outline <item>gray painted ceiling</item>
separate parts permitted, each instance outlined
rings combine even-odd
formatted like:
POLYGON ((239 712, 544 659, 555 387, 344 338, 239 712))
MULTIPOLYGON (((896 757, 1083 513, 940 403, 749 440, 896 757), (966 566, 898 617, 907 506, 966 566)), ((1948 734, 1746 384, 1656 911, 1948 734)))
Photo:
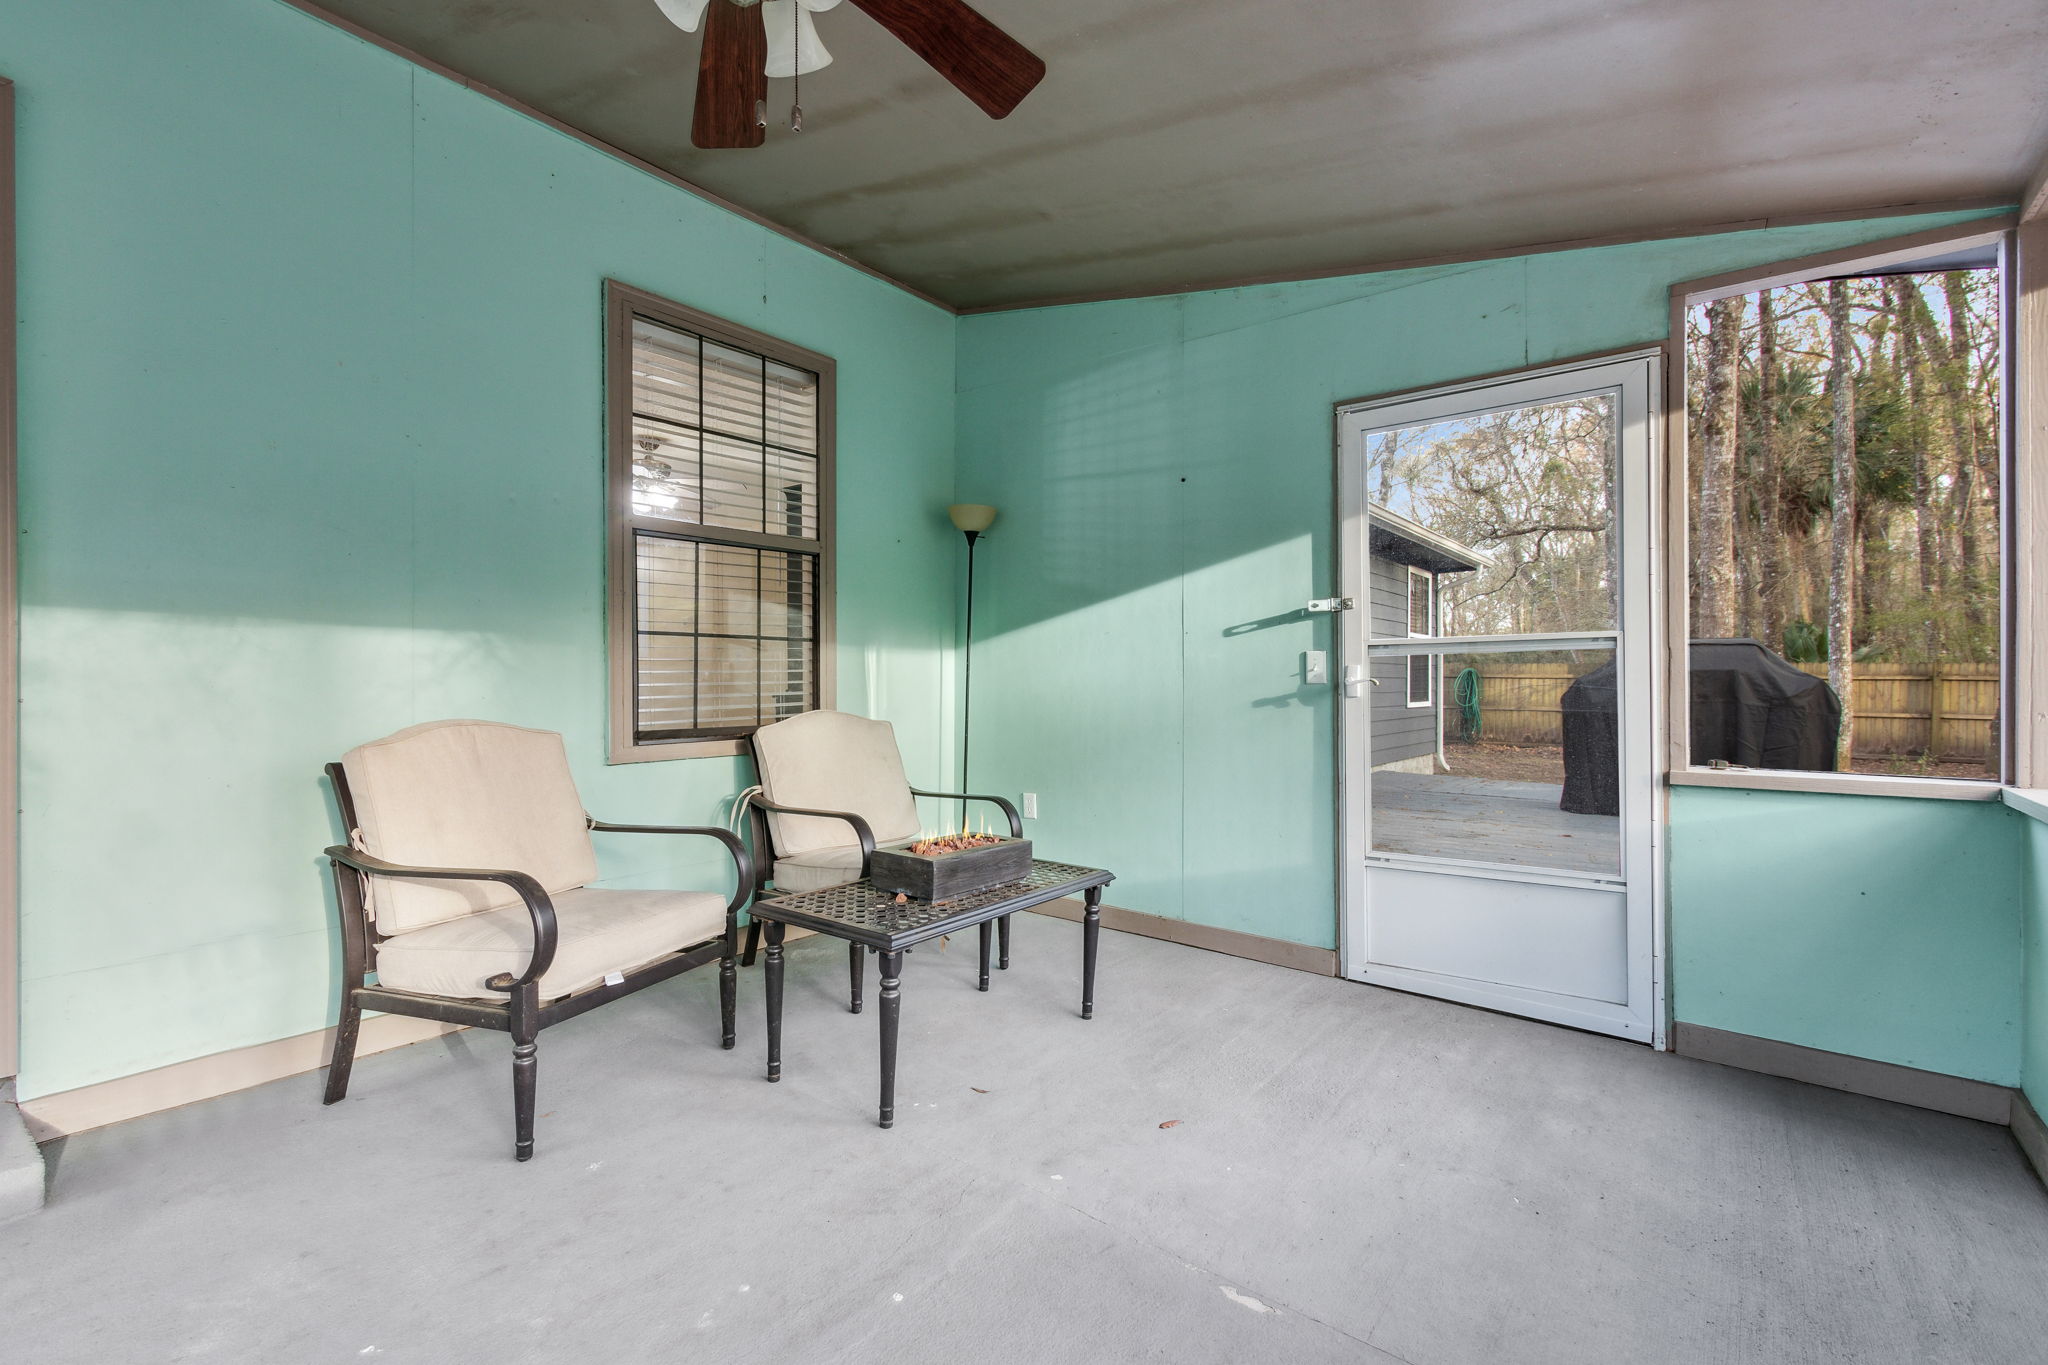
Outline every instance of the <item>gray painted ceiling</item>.
MULTIPOLYGON (((698 39, 667 24, 651 0, 320 0, 326 9, 956 306, 1139 291, 1740 220, 2018 194, 2048 142, 2048 5, 2039 0, 978 0, 981 10, 1047 60, 1050 75, 1007 121, 992 122, 850 4, 817 17, 836 64, 803 80, 804 133, 773 127, 763 149, 699 152, 689 138, 698 39)), ((786 118, 788 82, 771 85, 771 113, 786 118)))

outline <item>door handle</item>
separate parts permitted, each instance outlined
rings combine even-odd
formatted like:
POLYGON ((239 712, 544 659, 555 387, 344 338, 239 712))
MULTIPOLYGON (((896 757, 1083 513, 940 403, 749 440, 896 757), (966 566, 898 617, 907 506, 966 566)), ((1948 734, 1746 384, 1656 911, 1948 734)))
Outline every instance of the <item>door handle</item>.
POLYGON ((1365 679, 1365 672, 1363 666, 1358 664, 1346 664, 1343 669, 1341 680, 1343 697, 1356 698, 1362 696, 1365 679))

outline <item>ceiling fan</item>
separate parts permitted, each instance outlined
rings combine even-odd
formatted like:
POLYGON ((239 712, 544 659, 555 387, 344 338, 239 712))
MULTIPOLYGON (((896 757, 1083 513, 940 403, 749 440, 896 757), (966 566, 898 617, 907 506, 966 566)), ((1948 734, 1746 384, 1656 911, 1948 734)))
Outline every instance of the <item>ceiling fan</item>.
MULTIPOLYGON (((707 149, 757 147, 765 141, 767 81, 771 77, 799 77, 832 61, 817 36, 811 15, 836 7, 841 0, 655 0, 665 16, 691 33, 704 25, 692 136, 694 145, 707 149)), ((1047 71, 1043 61, 961 0, 851 0, 995 119, 1005 118, 1039 82, 1047 71)), ((801 130, 801 105, 792 108, 791 128, 801 130)))

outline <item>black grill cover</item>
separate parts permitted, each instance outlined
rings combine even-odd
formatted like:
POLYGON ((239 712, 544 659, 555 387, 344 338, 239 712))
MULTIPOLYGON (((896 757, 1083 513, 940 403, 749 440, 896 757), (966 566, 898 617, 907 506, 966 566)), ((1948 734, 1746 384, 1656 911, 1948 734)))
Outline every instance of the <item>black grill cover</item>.
POLYGON ((1615 664, 1611 662, 1575 680, 1561 696, 1564 778, 1559 808, 1570 813, 1619 815, 1619 752, 1615 664))
MULTIPOLYGON (((1746 767, 1814 771, 1834 771, 1841 710, 1839 699, 1826 681, 1799 670, 1754 639, 1693 640, 1690 647, 1691 762, 1702 765, 1720 761, 1746 767)), ((1612 662, 1574 681, 1562 697, 1565 781, 1559 809, 1578 814, 1619 814, 1615 673, 1612 662)))

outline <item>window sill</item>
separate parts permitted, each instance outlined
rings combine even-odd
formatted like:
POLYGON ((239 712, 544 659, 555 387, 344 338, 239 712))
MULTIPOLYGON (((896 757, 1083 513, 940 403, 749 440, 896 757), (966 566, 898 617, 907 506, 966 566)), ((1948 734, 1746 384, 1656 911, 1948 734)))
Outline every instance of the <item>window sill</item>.
POLYGON ((1875 775, 1730 768, 1672 770, 1668 779, 1672 786, 1686 786, 1974 801, 1998 801, 2008 789, 1991 780, 1978 781, 1947 778, 1917 778, 1875 775))
POLYGON ((2048 824, 2048 789, 2030 788, 2002 788, 2002 798, 2005 805, 2035 820, 2048 824))

